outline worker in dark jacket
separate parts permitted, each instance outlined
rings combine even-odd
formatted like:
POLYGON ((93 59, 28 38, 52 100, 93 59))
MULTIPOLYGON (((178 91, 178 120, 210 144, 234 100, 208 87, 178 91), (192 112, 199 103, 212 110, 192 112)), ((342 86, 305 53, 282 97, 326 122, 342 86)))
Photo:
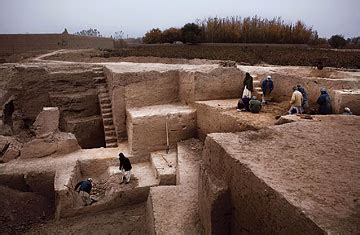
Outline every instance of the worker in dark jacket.
POLYGON ((317 102, 319 105, 319 114, 323 115, 330 114, 332 113, 331 106, 331 101, 330 97, 325 88, 321 88, 320 93, 321 91, 321 94, 318 99, 317 102))
POLYGON ((241 99, 244 106, 244 108, 239 111, 250 111, 249 108, 249 101, 250 101, 253 90, 253 79, 251 75, 247 72, 243 82, 243 91, 241 99))
POLYGON ((94 181, 90 178, 86 179, 88 180, 81 181, 76 185, 74 190, 80 193, 81 198, 83 202, 84 206, 91 205, 93 201, 90 197, 90 193, 92 188, 92 181, 94 181))
POLYGON ((253 96, 249 103, 249 108, 250 112, 255 113, 259 113, 262 107, 262 106, 261 102, 257 100, 255 96, 253 96))
POLYGON ((266 103, 266 100, 269 99, 270 99, 270 95, 274 87, 273 82, 271 76, 267 76, 267 78, 263 80, 261 85, 262 93, 263 93, 262 96, 262 103, 266 103))
POLYGON ((302 113, 307 113, 309 108, 308 95, 305 89, 305 88, 300 85, 297 85, 297 87, 298 91, 302 94, 303 98, 302 103, 302 113))
POLYGON ((129 159, 122 153, 119 154, 119 159, 120 163, 119 170, 122 171, 123 175, 122 179, 122 183, 123 183, 125 179, 125 183, 127 184, 130 182, 131 172, 132 166, 129 159))
MULTIPOLYGON (((244 96, 245 87, 248 91, 253 92, 253 77, 247 72, 244 79, 243 84, 243 94, 244 96)), ((250 99, 251 97, 251 92, 249 97, 250 99)), ((247 94, 246 94, 247 96, 249 95, 247 94)))

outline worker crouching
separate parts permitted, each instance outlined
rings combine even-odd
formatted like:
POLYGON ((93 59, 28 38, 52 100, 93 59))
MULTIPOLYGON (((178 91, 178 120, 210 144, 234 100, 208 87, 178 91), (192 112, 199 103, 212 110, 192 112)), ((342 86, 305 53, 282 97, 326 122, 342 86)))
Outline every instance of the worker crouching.
POLYGON ((93 201, 90 196, 90 194, 92 187, 92 182, 93 182, 92 178, 88 178, 87 180, 81 181, 76 185, 74 190, 78 192, 79 193, 82 200, 84 206, 90 205, 94 202, 93 201))

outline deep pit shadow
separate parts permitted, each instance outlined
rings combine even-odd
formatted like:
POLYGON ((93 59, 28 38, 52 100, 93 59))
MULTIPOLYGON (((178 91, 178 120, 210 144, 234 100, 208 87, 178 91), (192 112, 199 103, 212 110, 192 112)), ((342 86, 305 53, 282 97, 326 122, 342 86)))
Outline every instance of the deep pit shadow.
POLYGON ((33 172, 26 175, 19 174, 15 176, 1 177, 0 182, 0 228, 1 234, 17 234, 26 232, 31 227, 46 223, 54 218, 55 212, 54 181, 54 174, 50 173, 37 173, 33 172))

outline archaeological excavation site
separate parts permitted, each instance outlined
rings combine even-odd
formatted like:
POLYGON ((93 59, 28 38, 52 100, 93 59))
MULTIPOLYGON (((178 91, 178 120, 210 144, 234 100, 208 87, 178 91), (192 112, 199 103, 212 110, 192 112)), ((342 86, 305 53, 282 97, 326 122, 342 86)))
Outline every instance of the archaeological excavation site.
POLYGON ((96 49, 55 49, 16 62, 0 64, 0 234, 286 234, 360 234, 360 70, 352 70, 329 68, 259 65, 252 66, 220 61, 135 57, 118 60, 91 57, 96 49), (271 75, 274 85, 271 100, 264 105, 259 113, 239 112, 237 106, 242 91, 246 72, 253 77, 254 94, 259 101, 262 97, 261 82, 271 75), (310 109, 308 114, 288 115, 293 87, 299 84, 307 90, 310 109), (317 100, 324 86, 331 97, 332 115, 316 115, 317 100), (75 189, 77 183, 92 178, 91 204, 84 206, 80 195, 75 189), (123 174, 119 169, 119 153, 123 153, 132 164, 130 183, 123 183, 123 174), (343 115, 344 107, 350 108, 352 115, 343 115))

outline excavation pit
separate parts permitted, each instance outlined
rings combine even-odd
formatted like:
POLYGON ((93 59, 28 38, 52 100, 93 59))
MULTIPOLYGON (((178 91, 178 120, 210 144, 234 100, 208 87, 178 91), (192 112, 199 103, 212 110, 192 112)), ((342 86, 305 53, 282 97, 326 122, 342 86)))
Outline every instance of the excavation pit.
POLYGON ((119 161, 115 158, 109 159, 89 159, 85 161, 77 161, 73 168, 63 170, 57 172, 57 181, 55 181, 57 188, 56 192, 58 196, 57 207, 57 218, 71 217, 88 213, 95 213, 118 207, 141 203, 146 201, 150 187, 160 184, 153 172, 150 162, 138 162, 134 161, 132 165, 133 166, 131 179, 129 184, 122 183, 122 174, 119 169, 119 161), (75 185, 81 180, 85 180, 90 177, 93 179, 93 189, 90 195, 98 201, 88 206, 84 206, 79 196, 74 190, 75 185))

